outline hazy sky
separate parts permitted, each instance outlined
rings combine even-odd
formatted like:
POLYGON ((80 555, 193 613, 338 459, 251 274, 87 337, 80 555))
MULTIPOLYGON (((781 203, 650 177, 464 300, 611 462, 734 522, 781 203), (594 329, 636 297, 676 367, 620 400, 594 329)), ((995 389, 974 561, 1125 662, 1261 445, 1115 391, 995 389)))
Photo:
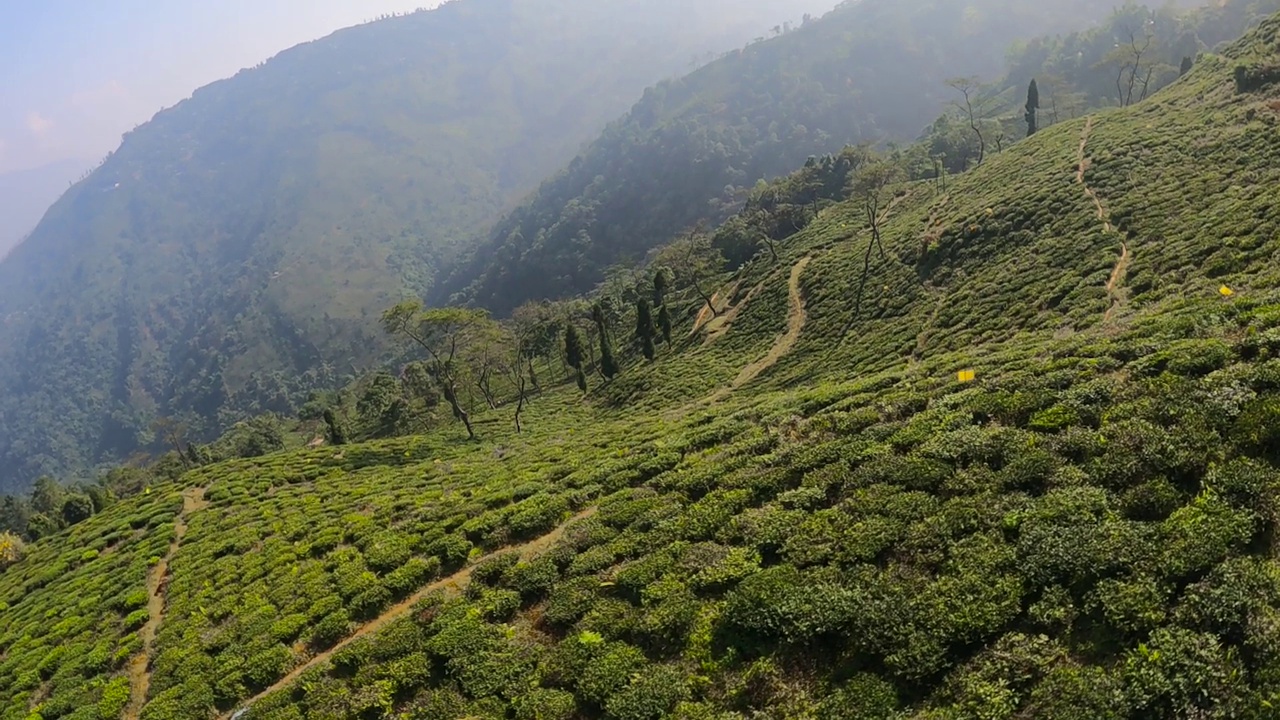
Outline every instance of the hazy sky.
POLYGON ((150 119, 160 108, 174 105, 197 88, 251 66, 291 46, 383 14, 439 5, 441 0, 0 0, 0 174, 70 158, 96 161, 119 144, 121 134, 150 119))

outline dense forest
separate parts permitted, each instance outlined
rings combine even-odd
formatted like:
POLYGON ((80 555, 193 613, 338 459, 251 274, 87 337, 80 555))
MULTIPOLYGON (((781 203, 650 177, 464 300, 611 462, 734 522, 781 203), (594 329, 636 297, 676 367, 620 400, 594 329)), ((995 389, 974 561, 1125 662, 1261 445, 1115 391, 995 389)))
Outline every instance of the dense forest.
POLYGON ((121 471, 92 486, 37 485, 25 505, 62 518, 44 533, 0 534, 0 717, 285 720, 352 718, 528 720, 985 719, 1271 718, 1280 699, 1280 567, 1274 550, 1280 516, 1280 133, 1280 14, 1239 40, 1199 53, 1166 84, 1129 103, 1105 99, 1052 122, 1040 93, 1017 87, 1024 130, 949 173, 928 136, 911 145, 823 153, 758 186, 728 220, 682 232, 583 296, 526 305, 498 321, 480 309, 391 304, 371 324, 414 360, 313 399, 297 416, 244 423, 210 446, 186 441, 179 425, 156 426, 174 447, 157 466, 121 471))
POLYGON ((1044 124, 1076 116, 1086 108, 1137 102, 1177 77, 1182 60, 1237 36, 1280 4, 1239 0, 1189 12, 1172 4, 1153 9, 1130 2, 1094 27, 1017 43, 1010 54, 1006 79, 995 82, 1011 37, 1023 38, 1069 24, 1062 16, 1101 20, 1113 4, 991 2, 870 2, 848 3, 824 19, 650 90, 636 107, 519 209, 504 219, 434 297, 441 302, 469 302, 502 314, 528 300, 569 295, 595 288, 611 265, 640 260, 649 250, 703 220, 717 222, 739 207, 758 181, 789 171, 810 156, 836 152, 846 144, 900 141, 915 137, 928 119, 947 110, 927 131, 930 154, 916 170, 936 173, 934 158, 952 172, 963 171, 979 157, 969 120, 985 128, 993 150, 1023 134, 1020 92, 1034 76, 1043 79, 1044 124), (969 114, 953 112, 967 101, 969 114))
POLYGON ((645 87, 768 32, 769 27, 827 9, 829 0, 554 0, 464 0, 431 11, 381 20, 294 48, 262 65, 205 88, 127 135, 119 149, 57 202, 29 240, 0 263, 0 489, 26 487, 40 474, 84 473, 97 464, 164 447, 148 429, 156 417, 178 417, 209 439, 235 421, 266 411, 292 411, 312 388, 332 389, 383 354, 376 314, 405 294, 427 292, 438 268, 460 243, 486 226, 628 107, 645 87))

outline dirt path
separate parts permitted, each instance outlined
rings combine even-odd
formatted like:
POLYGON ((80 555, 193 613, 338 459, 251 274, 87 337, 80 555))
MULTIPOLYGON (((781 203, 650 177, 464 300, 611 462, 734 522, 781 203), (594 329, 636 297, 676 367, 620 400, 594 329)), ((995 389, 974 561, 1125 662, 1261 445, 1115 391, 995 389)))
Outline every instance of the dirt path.
MULTIPOLYGON (((1102 223, 1104 234, 1120 234, 1112 224, 1109 213, 1096 191, 1087 184, 1085 175, 1091 164, 1087 155, 1087 145, 1093 126, 1093 117, 1088 117, 1079 143, 1076 182, 1083 187, 1084 191, 1094 205, 1097 217, 1102 223)), ((1123 285, 1132 257, 1126 242, 1120 239, 1120 255, 1107 282, 1106 288, 1110 301, 1108 308, 1104 315, 1104 323, 1109 322, 1124 302, 1123 285)))
POLYGON ((182 492, 183 506, 174 521, 173 538, 166 554, 152 569, 147 578, 147 601, 148 619, 139 632, 139 637, 142 642, 142 649, 130 662, 128 669, 130 684, 130 699, 124 714, 125 720, 138 720, 146 701, 151 679, 150 664, 152 658, 154 642, 159 628, 163 622, 167 593, 168 567, 187 530, 187 517, 192 514, 208 507, 204 488, 193 488, 182 492))
POLYGON ((804 271, 812 260, 812 256, 806 256, 793 266, 788 283, 789 307, 786 332, 778 338, 765 356, 743 368, 732 384, 733 389, 739 388, 752 381, 765 371, 773 366, 794 348, 805 325, 807 318, 804 299, 800 287, 800 280, 804 271))
POLYGON ((240 704, 236 711, 222 715, 220 720, 229 720, 240 715, 254 704, 271 694, 288 687, 298 680, 303 673, 328 661, 334 654, 357 640, 377 632, 393 622, 409 614, 415 606, 428 595, 439 590, 462 592, 469 583, 473 570, 478 564, 497 555, 518 551, 522 561, 528 561, 548 549, 563 536, 567 528, 576 522, 591 517, 597 512, 597 508, 590 508, 576 515, 548 534, 523 545, 497 551, 483 557, 456 573, 427 585, 408 598, 385 611, 378 617, 363 625, 352 634, 329 649, 310 658, 296 667, 273 685, 240 704))

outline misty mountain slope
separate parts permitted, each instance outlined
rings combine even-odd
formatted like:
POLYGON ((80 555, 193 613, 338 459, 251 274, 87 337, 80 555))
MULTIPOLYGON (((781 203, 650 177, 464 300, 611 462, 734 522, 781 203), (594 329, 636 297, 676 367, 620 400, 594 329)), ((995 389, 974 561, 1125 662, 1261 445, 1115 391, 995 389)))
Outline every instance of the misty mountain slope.
POLYGON ((0 174, 0 259, 4 256, 34 229, 47 209, 67 188, 69 183, 89 165, 89 161, 75 160, 66 160, 27 170, 0 174))
POLYGON ((1079 28, 1104 17, 1112 3, 1030 3, 1007 0, 903 2, 870 0, 848 4, 789 33, 727 56, 689 76, 651 88, 626 117, 611 125, 593 145, 497 226, 471 260, 456 267, 437 298, 455 297, 503 313, 527 300, 562 296, 591 289, 609 264, 638 257, 700 218, 718 218, 738 201, 734 189, 750 188, 759 179, 792 170, 813 154, 832 152, 849 143, 913 139, 956 96, 944 81, 962 75, 999 76, 1010 44, 1043 33, 1079 28))
POLYGON ((334 378, 377 356, 381 349, 372 318, 404 293, 429 289, 440 261, 563 162, 648 86, 701 58, 768 32, 766 28, 824 3, 702 1, 458 0, 439 9, 353 28, 285 52, 266 64, 205 88, 127 136, 118 151, 61 199, 27 241, 0 265, 0 461, 10 482, 91 465, 149 444, 147 425, 156 414, 184 415, 202 429, 246 411, 289 410, 288 396, 307 386, 332 386, 334 378))
POLYGON ((593 373, 585 397, 568 374, 544 378, 516 432, 510 403, 476 417, 481 439, 470 443, 456 425, 420 436, 287 452, 197 467, 40 540, 0 572, 0 718, 119 717, 129 693, 146 686, 144 720, 264 720, 374 717, 509 720, 986 719, 1123 720, 1274 717, 1280 673, 1280 566, 1274 546, 1280 527, 1280 277, 1276 272, 1280 105, 1280 16, 1145 101, 1055 125, 947 181, 895 185, 859 314, 856 289, 870 238, 862 197, 844 200, 720 288, 737 312, 723 332, 692 326, 702 301, 684 288, 666 297, 679 321, 670 346, 642 361, 625 322, 614 327, 622 373, 607 384, 593 373), (147 607, 149 581, 164 595, 160 608, 147 607), (151 645, 136 630, 159 627, 151 645))

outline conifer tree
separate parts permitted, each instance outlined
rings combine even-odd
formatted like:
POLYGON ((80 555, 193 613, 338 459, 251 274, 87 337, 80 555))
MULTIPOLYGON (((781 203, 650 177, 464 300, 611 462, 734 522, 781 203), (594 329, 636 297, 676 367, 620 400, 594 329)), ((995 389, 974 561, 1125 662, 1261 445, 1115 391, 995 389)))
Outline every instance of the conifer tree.
POLYGON ((647 299, 641 298, 637 303, 637 315, 636 336, 646 360, 653 361, 656 355, 656 350, 654 342, 654 322, 650 305, 647 299))
POLYGON ((665 269, 660 269, 654 274, 653 287, 653 303, 654 307, 663 307, 665 304, 665 294, 668 288, 668 280, 665 269))
POLYGON ((593 318, 597 326, 601 347, 600 372, 607 379, 611 379, 617 375, 619 371, 613 352, 603 309, 597 304, 593 308, 593 318))
POLYGON ((670 313, 665 304, 660 307, 658 317, 658 324, 660 329, 663 342, 669 346, 672 344, 672 321, 670 313))
POLYGON ((1029 137, 1037 132, 1038 128, 1037 117, 1037 112, 1039 108, 1039 94, 1036 80, 1033 78, 1029 85, 1024 117, 1027 124, 1027 136, 1029 137))
POLYGON ((323 418, 327 428, 328 439, 331 445, 342 445, 346 444, 346 438, 345 433, 340 426, 332 409, 326 409, 323 414, 323 418))
POLYGON ((567 363, 575 370, 575 379, 581 391, 586 392, 587 388, 586 376, 583 367, 586 352, 580 335, 575 325, 569 323, 566 328, 565 337, 565 355, 567 363))
POLYGON ((1184 56, 1182 59, 1180 69, 1180 76, 1184 75, 1192 69, 1194 60, 1189 56, 1184 56))

